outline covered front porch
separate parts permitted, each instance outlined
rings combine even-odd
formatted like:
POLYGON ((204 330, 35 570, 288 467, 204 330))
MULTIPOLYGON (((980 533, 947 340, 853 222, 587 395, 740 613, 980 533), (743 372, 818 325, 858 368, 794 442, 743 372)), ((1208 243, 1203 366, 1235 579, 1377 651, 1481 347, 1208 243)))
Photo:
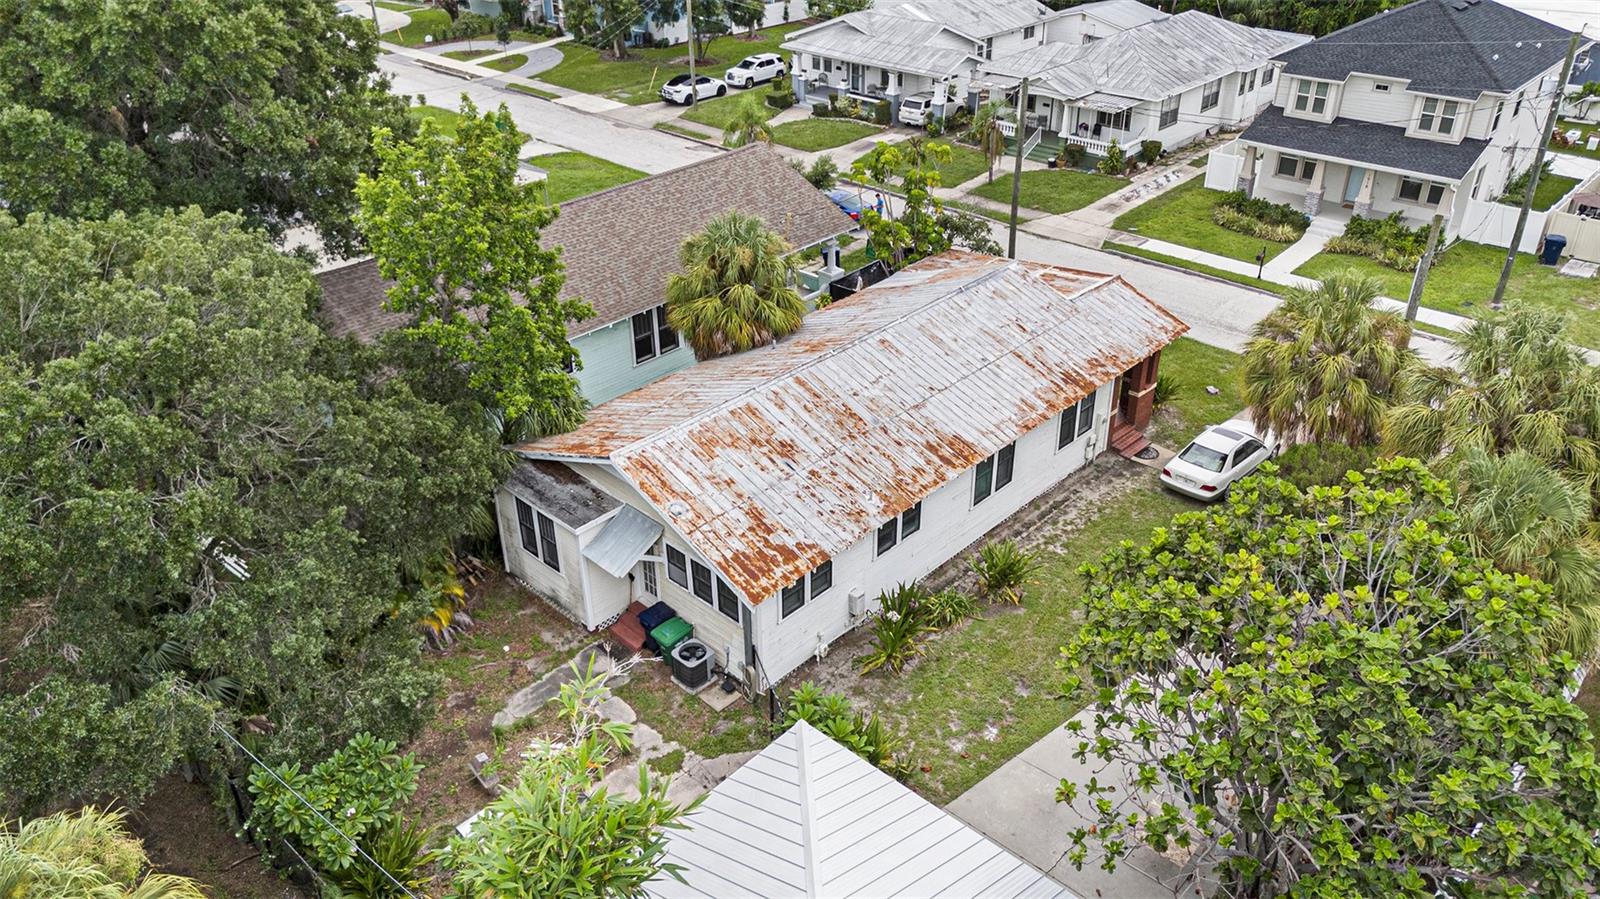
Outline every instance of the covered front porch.
MULTIPOLYGON (((1135 114, 1136 100, 1101 94, 1094 94, 1078 100, 1068 100, 1047 95, 1030 95, 1022 117, 1028 136, 1036 130, 1043 131, 1040 143, 1053 151, 1067 143, 1083 146, 1089 155, 1106 156, 1111 142, 1115 141, 1122 147, 1136 149, 1145 135, 1144 123, 1135 114)), ((1002 122, 1001 129, 1008 139, 1014 139, 1016 133, 1015 112, 1011 121, 1002 122)), ((1008 94, 1008 100, 1014 107, 1018 98, 1014 91, 1008 94)))
POLYGON ((932 94, 936 117, 943 117, 943 108, 957 104, 972 104, 976 99, 967 97, 967 79, 958 72, 941 72, 906 66, 896 66, 813 57, 804 68, 796 67, 791 75, 792 87, 799 102, 809 104, 830 102, 833 98, 850 99, 866 104, 889 101, 891 121, 897 120, 901 101, 916 94, 932 94))
POLYGON ((1444 215, 1447 225, 1454 216, 1458 183, 1420 173, 1398 171, 1384 167, 1239 141, 1212 151, 1213 169, 1207 172, 1206 186, 1225 190, 1240 189, 1256 197, 1298 208, 1313 216, 1329 214, 1373 218, 1399 213, 1403 222, 1416 228, 1429 223, 1435 214, 1444 215))

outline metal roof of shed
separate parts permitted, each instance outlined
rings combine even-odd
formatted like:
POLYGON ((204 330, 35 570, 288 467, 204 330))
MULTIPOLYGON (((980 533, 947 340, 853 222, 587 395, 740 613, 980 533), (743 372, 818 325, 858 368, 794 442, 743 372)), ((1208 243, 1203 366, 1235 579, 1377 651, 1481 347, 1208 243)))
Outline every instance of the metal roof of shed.
POLYGON ((609 460, 750 603, 760 602, 936 489, 1183 334, 1188 326, 1118 277, 952 250, 924 261, 807 317, 800 331, 773 345, 695 365, 597 407, 579 429, 517 447, 531 458, 609 460))
POLYGON ((687 828, 668 832, 665 861, 683 866, 684 883, 662 874, 645 886, 647 895, 660 899, 703 899, 707 897, 984 897, 990 899, 1029 897, 1074 899, 1074 894, 945 811, 936 807, 802 720, 717 787, 686 820, 687 828))

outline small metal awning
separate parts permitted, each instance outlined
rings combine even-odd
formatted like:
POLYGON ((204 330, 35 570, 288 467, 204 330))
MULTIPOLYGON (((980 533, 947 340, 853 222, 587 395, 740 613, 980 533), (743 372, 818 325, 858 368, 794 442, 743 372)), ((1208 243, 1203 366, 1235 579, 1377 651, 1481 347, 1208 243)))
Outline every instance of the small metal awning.
POLYGON ((1099 92, 1093 92, 1075 101, 1077 105, 1100 111, 1113 112, 1119 112, 1137 105, 1139 101, 1135 99, 1099 92))
POLYGON ((604 525, 597 537, 583 548, 583 556, 614 577, 624 577, 663 534, 663 526, 630 505, 623 505, 619 512, 604 525))

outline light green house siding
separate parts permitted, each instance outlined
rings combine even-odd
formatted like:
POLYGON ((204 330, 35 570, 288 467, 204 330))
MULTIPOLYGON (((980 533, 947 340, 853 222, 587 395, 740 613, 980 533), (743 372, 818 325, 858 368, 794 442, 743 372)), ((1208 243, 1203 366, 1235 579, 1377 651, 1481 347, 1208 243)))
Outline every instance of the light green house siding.
POLYGON ((582 368, 575 373, 582 395, 594 406, 643 386, 659 378, 691 365, 696 361, 692 350, 681 340, 678 348, 636 365, 634 361, 631 319, 623 319, 570 341, 582 360, 582 368))

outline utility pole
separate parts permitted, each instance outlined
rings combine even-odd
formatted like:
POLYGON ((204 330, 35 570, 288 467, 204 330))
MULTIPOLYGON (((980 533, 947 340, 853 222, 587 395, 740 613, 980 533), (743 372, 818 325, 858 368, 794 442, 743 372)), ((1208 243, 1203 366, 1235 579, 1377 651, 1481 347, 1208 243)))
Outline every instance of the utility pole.
POLYGON ((1025 111, 1028 97, 1029 79, 1025 77, 1021 79, 1016 114, 1016 126, 1014 130, 1016 142, 1016 157, 1014 167, 1009 229, 1008 258, 1015 259, 1020 198, 1020 182, 1022 174, 1022 165, 1026 140, 1025 111))
POLYGON ((690 98, 689 105, 693 107, 697 105, 698 95, 698 88, 695 76, 695 54, 696 54, 693 0, 687 0, 688 43, 689 55, 689 78, 690 98))
POLYGON ((1525 195, 1507 254, 1491 303, 1492 308, 1499 308, 1511 273, 1534 198, 1551 133, 1555 125, 1564 89, 1569 78, 1580 39, 1581 31, 1575 31, 1572 35, 1561 74, 1555 86, 1549 110, 1540 133, 1538 147, 1525 191, 1525 195))
POLYGON ((373 22, 376 29, 380 35, 382 32, 376 5, 375 0, 369 0, 371 8, 373 22))
POLYGON ((1408 298, 1405 315, 1405 321, 1415 321, 1418 313, 1421 298, 1429 270, 1433 262, 1443 221, 1443 215, 1436 212, 1433 217, 1424 254, 1420 258, 1413 280, 1408 298))

